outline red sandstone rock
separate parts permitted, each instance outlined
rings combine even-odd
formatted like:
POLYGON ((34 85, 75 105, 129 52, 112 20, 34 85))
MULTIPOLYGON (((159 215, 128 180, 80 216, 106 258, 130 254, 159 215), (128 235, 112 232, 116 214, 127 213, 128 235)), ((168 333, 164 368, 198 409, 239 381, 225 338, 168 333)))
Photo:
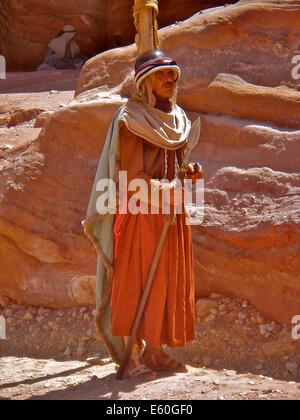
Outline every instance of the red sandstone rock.
POLYGON ((118 103, 100 105, 95 102, 81 104, 76 103, 55 113, 39 137, 21 153, 14 155, 9 152, 9 160, 1 173, 0 206, 0 289, 5 295, 29 304, 56 307, 61 307, 92 303, 94 299, 95 275, 96 264, 94 251, 83 233, 81 223, 87 205, 95 169, 103 144, 103 135, 118 103))
MULTIPOLYGON (((296 53, 300 35, 300 1, 242 1, 236 6, 201 15, 162 31, 163 44, 183 67, 182 86, 179 93, 179 103, 189 111, 191 118, 202 116, 202 131, 199 145, 192 158, 200 160, 205 172, 205 219, 202 225, 194 228, 195 258, 198 296, 215 292, 235 295, 246 299, 271 318, 287 322, 300 310, 299 258, 300 192, 299 158, 300 154, 299 107, 300 94, 296 82, 291 80, 291 57, 296 53)), ((95 252, 83 235, 80 222, 84 216, 105 134, 113 113, 122 102, 120 94, 127 95, 132 91, 131 70, 136 53, 134 46, 107 52, 89 61, 83 70, 78 84, 76 100, 51 116, 37 140, 20 153, 6 153, 2 172, 0 195, 0 292, 26 303, 57 307, 91 303, 94 299, 95 252)))
MULTIPOLYGON (((82 0, 70 0, 66 2, 55 0, 48 2, 37 0, 0 0, 0 53, 5 56, 9 70, 34 70, 43 62, 47 48, 48 43, 59 34, 65 24, 73 25, 77 32, 76 40, 80 47, 83 56, 92 56, 108 49, 118 46, 128 45, 134 42, 135 30, 132 16, 133 0, 94 0, 89 2, 82 0)), ((182 20, 203 9, 224 4, 224 1, 213 0, 209 1, 204 0, 162 0, 160 4, 159 26, 166 26, 178 20, 182 20)), ((226 1, 231 4, 234 1, 226 1)))

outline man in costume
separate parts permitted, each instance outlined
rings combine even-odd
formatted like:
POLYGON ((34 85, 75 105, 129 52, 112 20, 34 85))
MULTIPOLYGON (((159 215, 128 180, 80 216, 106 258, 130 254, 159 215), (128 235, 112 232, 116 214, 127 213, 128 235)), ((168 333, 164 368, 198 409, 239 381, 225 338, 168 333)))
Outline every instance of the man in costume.
POLYGON ((61 33, 48 44, 48 48, 46 54, 43 64, 38 67, 38 71, 54 69, 80 69, 84 63, 84 59, 80 57, 80 48, 75 40, 76 34, 75 28, 71 25, 65 25, 61 33))
MULTIPOLYGON (((96 319, 98 330, 107 346, 112 358, 117 364, 121 363, 127 341, 132 331, 132 326, 138 310, 143 291, 165 220, 162 201, 160 201, 158 214, 124 214, 119 210, 100 215, 97 211, 97 203, 103 192, 96 187, 100 179, 109 178, 118 183, 118 175, 120 171, 126 171, 129 182, 135 179, 144 179, 150 190, 169 191, 168 202, 172 211, 183 200, 174 193, 178 185, 178 178, 191 127, 191 123, 182 109, 176 105, 177 83, 180 77, 180 70, 175 61, 159 50, 152 50, 144 53, 137 58, 135 69, 135 92, 125 105, 118 110, 111 124, 99 164, 84 225, 86 231, 98 250, 97 289, 97 304, 98 310, 96 319), (165 183, 165 179, 175 182, 165 183)), ((174 215, 174 223, 170 225, 155 273, 149 297, 136 336, 138 341, 143 340, 146 344, 144 351, 136 344, 133 349, 126 371, 126 377, 154 379, 158 370, 186 371, 186 367, 171 358, 163 352, 162 345, 173 347, 185 346, 187 342, 194 339, 194 275, 191 227, 186 224, 186 217, 184 213, 174 215)), ((188 177, 195 179, 201 177, 201 168, 189 166, 188 177)), ((146 202, 149 196, 144 197, 139 194, 139 199, 146 202)), ((129 199, 134 192, 128 192, 129 199)), ((113 207, 113 197, 109 203, 113 207)))

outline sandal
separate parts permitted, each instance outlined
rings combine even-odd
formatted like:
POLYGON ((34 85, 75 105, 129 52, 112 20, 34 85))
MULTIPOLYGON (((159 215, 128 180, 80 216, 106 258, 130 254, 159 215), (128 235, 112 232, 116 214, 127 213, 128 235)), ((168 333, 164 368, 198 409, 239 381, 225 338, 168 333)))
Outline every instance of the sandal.
POLYGON ((144 352, 142 357, 142 361, 145 365, 154 370, 159 371, 178 372, 185 373, 188 371, 186 365, 182 364, 171 358, 167 355, 160 349, 153 349, 147 348, 144 352))
POLYGON ((127 368, 124 374, 124 378, 131 379, 141 379, 152 380, 157 379, 157 374, 143 363, 140 362, 139 359, 135 360, 131 359, 128 364, 127 368))

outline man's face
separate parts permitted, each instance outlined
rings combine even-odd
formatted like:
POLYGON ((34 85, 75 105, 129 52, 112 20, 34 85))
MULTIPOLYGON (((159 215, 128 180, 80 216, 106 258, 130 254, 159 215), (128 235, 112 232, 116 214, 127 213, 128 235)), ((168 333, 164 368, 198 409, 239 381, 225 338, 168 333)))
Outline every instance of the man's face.
POLYGON ((175 87, 176 79, 176 74, 173 70, 169 69, 162 69, 154 73, 154 79, 153 93, 157 99, 169 99, 173 96, 175 87))

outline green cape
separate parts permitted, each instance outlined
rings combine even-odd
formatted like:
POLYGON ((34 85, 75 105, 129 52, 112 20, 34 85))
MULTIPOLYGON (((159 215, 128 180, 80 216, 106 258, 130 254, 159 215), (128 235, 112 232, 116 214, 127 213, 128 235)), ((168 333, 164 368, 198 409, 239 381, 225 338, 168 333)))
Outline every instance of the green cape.
POLYGON ((97 329, 105 343, 114 362, 120 365, 125 348, 124 337, 112 336, 111 329, 111 310, 110 306, 111 286, 113 267, 114 243, 114 231, 115 214, 111 214, 99 215, 96 208, 96 203, 98 199, 103 192, 96 191, 96 186, 99 180, 104 179, 111 179, 116 181, 116 177, 118 176, 117 159, 119 151, 119 120, 124 110, 123 105, 116 113, 110 126, 99 162, 90 198, 85 220, 83 222, 84 228, 90 239, 98 249, 97 269, 96 280, 96 291, 97 313, 96 317, 97 329), (110 271, 106 270, 109 265, 110 271))

